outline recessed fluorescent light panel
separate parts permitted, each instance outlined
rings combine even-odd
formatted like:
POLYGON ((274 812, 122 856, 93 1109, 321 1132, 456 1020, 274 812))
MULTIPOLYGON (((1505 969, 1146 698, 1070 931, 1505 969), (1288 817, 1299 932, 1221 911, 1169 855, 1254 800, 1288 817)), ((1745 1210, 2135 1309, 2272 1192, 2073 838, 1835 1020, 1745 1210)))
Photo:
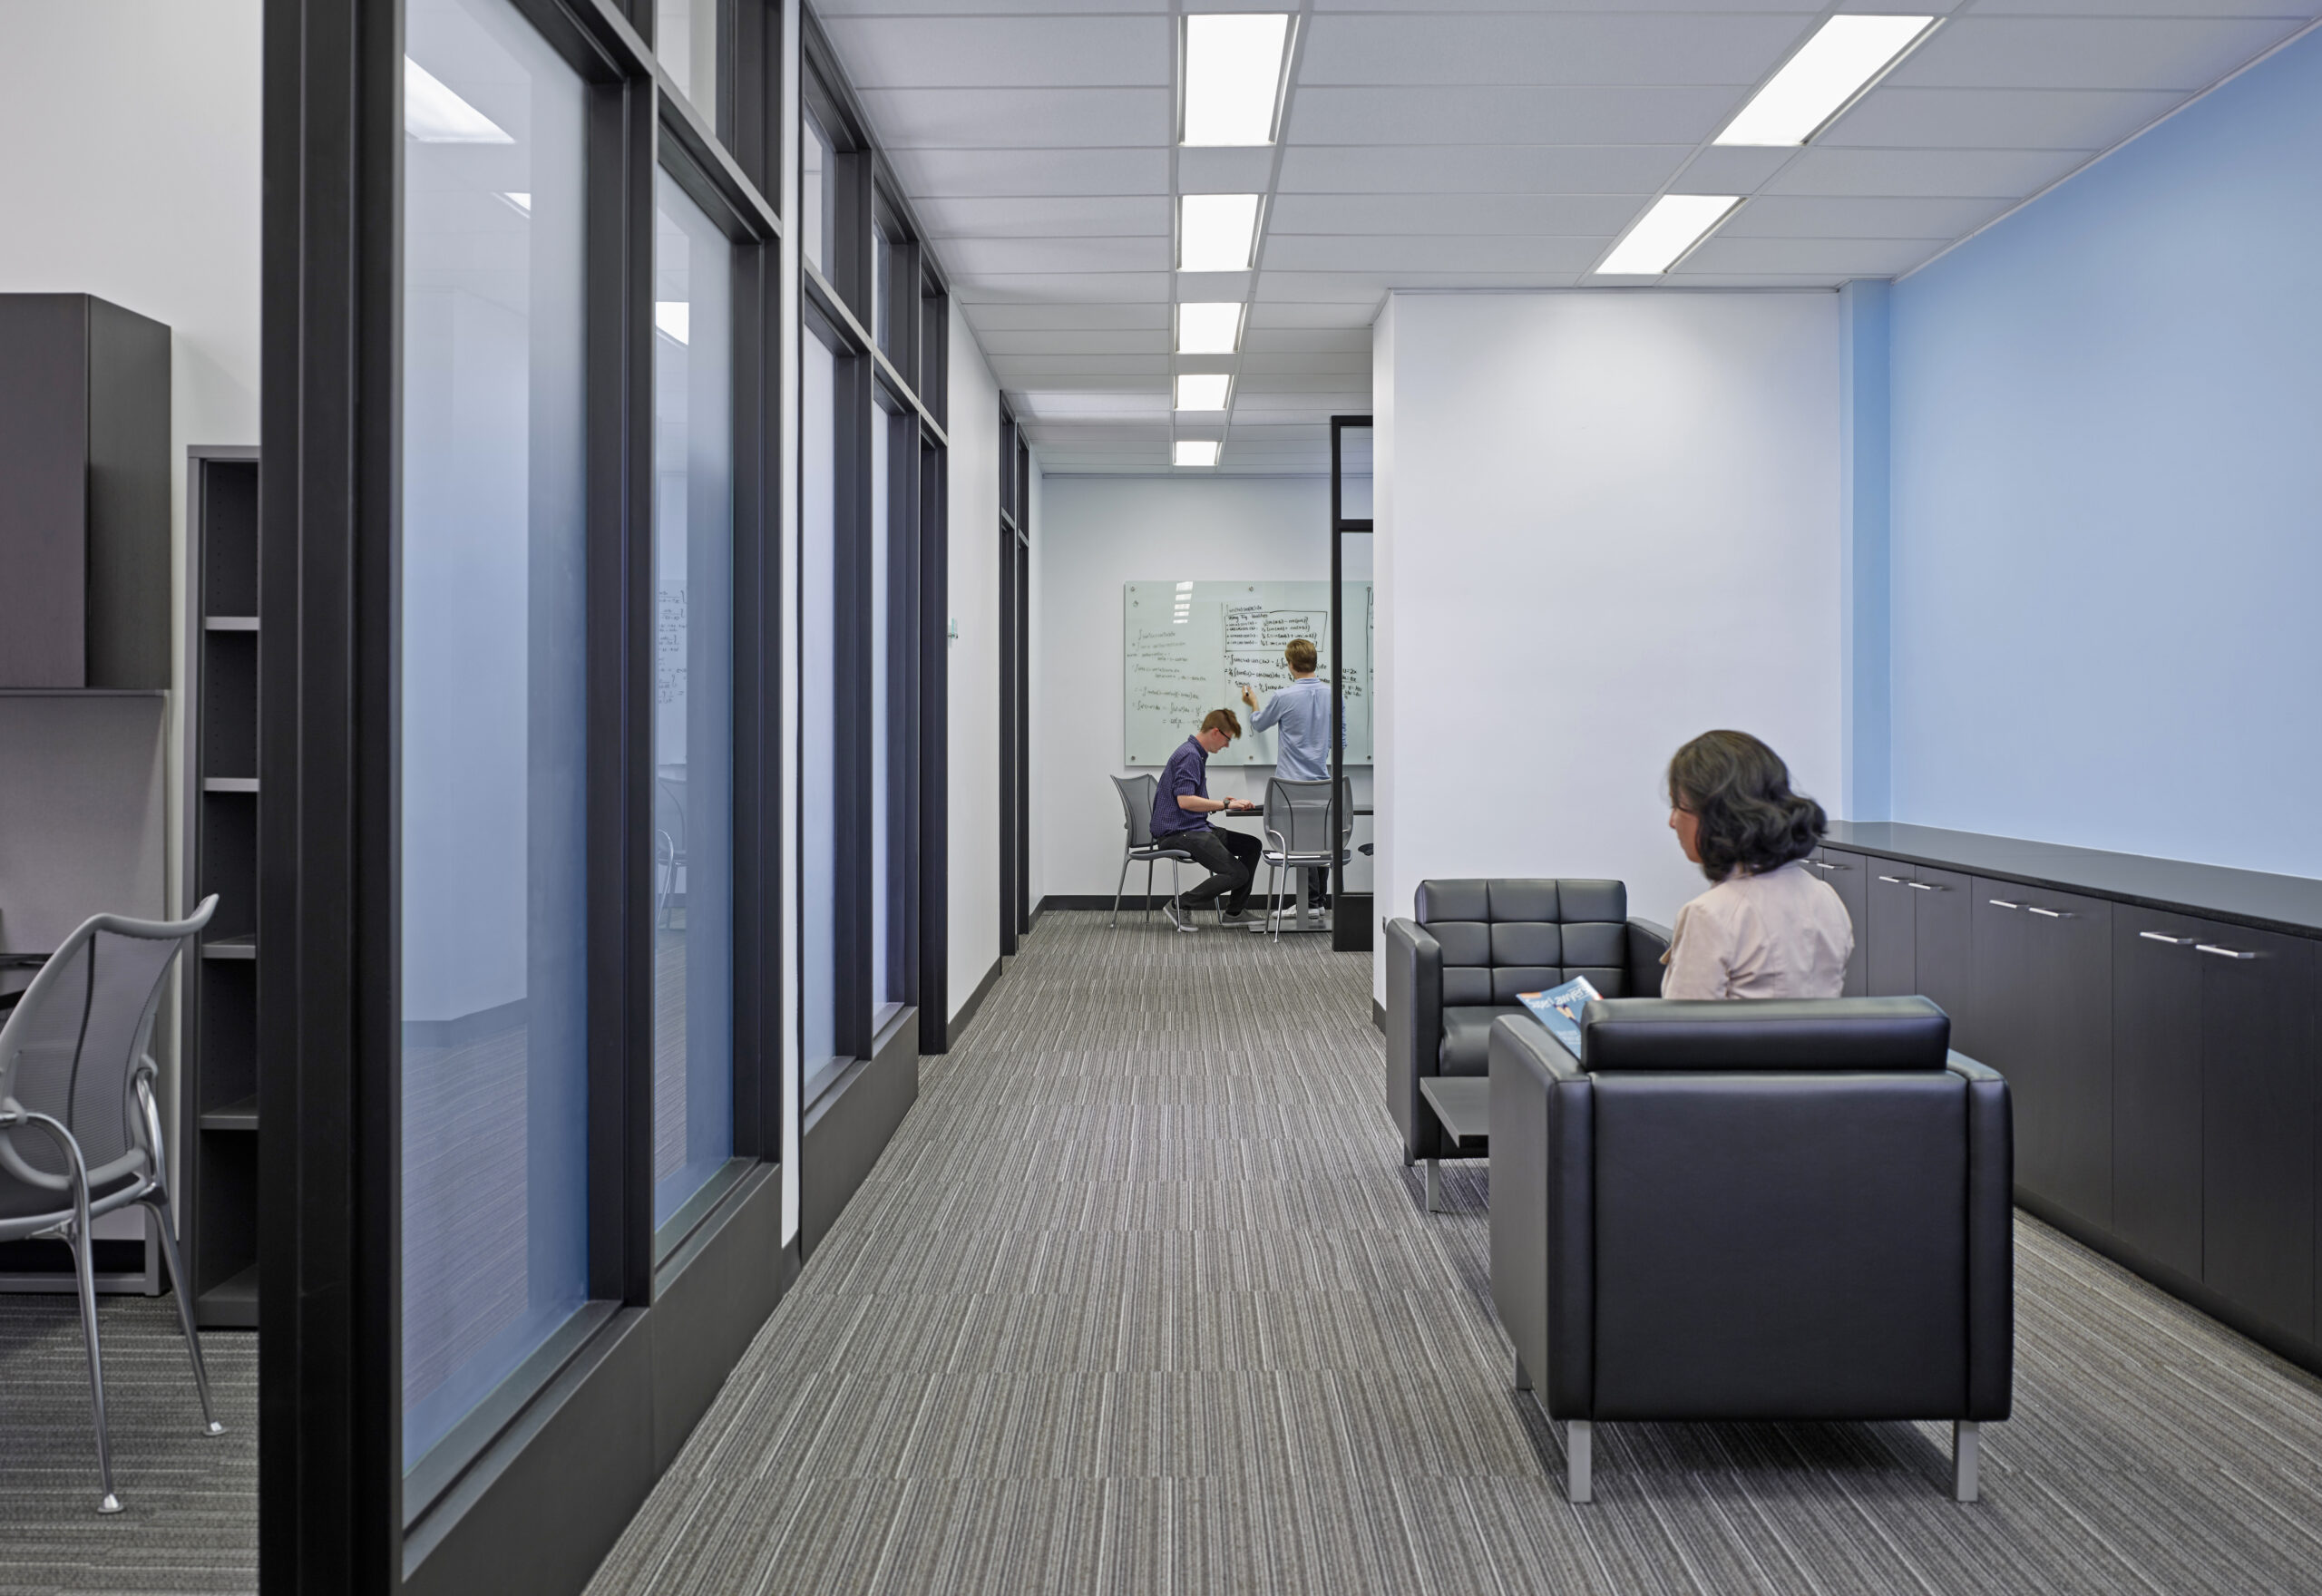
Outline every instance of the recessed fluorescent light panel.
POLYGON ((1176 378, 1176 409, 1179 411, 1221 411, 1225 409, 1231 377, 1224 374, 1182 374, 1176 378))
POLYGON ((1658 275, 1665 272, 1739 203, 1739 196, 1663 195, 1595 271, 1598 275, 1658 275))
POLYGON ((681 345, 689 344, 689 301, 657 302, 655 306, 655 321, 657 328, 681 345))
POLYGON ((520 214, 529 218, 532 210, 532 196, 530 192, 504 191, 500 193, 499 197, 520 214))
POLYGON ((1213 467, 1216 464, 1221 445, 1218 441, 1177 441, 1174 447, 1174 463, 1180 467, 1213 467))
POLYGON ((1178 305, 1177 350, 1178 354, 1230 354, 1236 351, 1244 307, 1239 302, 1191 302, 1178 305))
POLYGON ((1188 271, 1241 271, 1251 268, 1260 198, 1257 194, 1185 195, 1181 198, 1180 256, 1179 269, 1188 271))
POLYGON ((1186 17, 1182 143, 1190 146, 1263 146, 1273 142, 1291 18, 1286 14, 1193 15, 1186 17))
POLYGON ((1767 83, 1713 141, 1717 145, 1794 146, 1807 141, 1928 31, 1935 19, 1926 15, 1839 15, 1830 17, 1806 44, 1767 83))
POLYGON ((405 80, 405 118, 407 135, 419 141, 433 143, 512 144, 514 140, 490 119, 406 56, 405 80))

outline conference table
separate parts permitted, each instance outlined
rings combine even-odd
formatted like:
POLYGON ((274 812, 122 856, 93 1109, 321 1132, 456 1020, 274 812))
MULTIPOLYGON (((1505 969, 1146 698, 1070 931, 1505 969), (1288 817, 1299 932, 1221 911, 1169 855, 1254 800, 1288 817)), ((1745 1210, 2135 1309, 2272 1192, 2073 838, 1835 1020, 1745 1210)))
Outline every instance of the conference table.
MULTIPOLYGON (((1287 914, 1279 929, 1283 934, 1327 933, 1332 929, 1330 910, 1319 920, 1310 920, 1304 913, 1304 869, 1323 867, 1299 867, 1289 871, 1291 885, 1283 899, 1295 913, 1287 914)), ((1236 820, 1263 821, 1266 813, 1265 804, 1257 802, 1249 809, 1212 812, 1212 822, 1236 820)), ((1250 904, 1263 917, 1268 913, 1254 879, 1250 904)), ((1351 811, 1356 818, 1374 815, 1374 805, 1356 804, 1351 811)), ((1270 920, 1263 919, 1250 929, 1262 935, 1276 929, 1270 920)))

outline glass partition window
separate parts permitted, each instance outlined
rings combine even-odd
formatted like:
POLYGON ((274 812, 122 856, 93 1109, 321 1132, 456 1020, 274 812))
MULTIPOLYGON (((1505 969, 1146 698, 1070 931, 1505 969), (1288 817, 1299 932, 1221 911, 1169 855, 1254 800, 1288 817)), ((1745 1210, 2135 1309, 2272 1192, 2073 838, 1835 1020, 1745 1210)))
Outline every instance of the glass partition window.
POLYGON ((717 0, 656 0, 654 49, 677 88, 687 96, 705 122, 715 127, 717 112, 717 0))
POLYGON ((654 1171, 656 1226, 666 1222, 732 1153, 733 848, 732 247, 704 212, 664 171, 656 171, 654 568, 657 626, 654 720, 655 798, 654 1171))
POLYGON ((805 1097, 809 1100, 836 1056, 836 765, 834 652, 836 645, 836 364, 834 353, 812 335, 802 337, 801 453, 799 744, 801 1000, 805 1097))
POLYGON ((899 1005, 899 963, 893 945, 897 918, 893 911, 891 828, 894 811, 891 791, 893 761, 890 742, 897 720, 889 705, 893 678, 888 657, 891 641, 891 498, 889 478, 892 423, 884 410, 874 409, 872 415, 870 630, 872 663, 871 702, 872 978, 870 987, 873 1036, 899 1005))
POLYGON ((587 1290, 586 1007, 583 88, 507 0, 410 0, 406 13, 400 648, 400 856, 404 1465, 415 1464, 582 1305, 587 1290))
POLYGON ((834 143, 811 113, 802 119, 799 238, 803 257, 827 278, 833 266, 827 253, 835 231, 836 178, 834 143))

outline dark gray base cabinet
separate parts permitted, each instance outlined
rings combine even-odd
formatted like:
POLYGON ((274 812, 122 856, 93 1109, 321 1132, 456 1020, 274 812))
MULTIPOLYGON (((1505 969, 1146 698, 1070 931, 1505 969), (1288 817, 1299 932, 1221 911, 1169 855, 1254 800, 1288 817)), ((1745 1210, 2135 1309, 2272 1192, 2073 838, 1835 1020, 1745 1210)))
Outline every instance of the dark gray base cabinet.
MULTIPOLYGON (((1848 991, 1930 996, 1952 1016, 1954 1046, 2006 1075, 2015 1105, 2016 1192, 2024 1205, 2303 1364, 2322 1371, 2322 1325, 2316 1295, 2322 1257, 2322 911, 2302 935, 2193 913, 1945 865, 2041 869, 2052 881, 2076 865, 2096 878, 2142 864, 2188 873, 2195 868, 2054 848, 2054 861, 2033 859, 2040 845, 1898 826, 1839 825, 1838 833, 1888 832, 1922 857, 1908 859, 1827 846, 1815 858, 1854 916, 1858 941, 1848 991)), ((2220 871, 2220 894, 2268 890, 2278 903, 2322 885, 2220 871)))

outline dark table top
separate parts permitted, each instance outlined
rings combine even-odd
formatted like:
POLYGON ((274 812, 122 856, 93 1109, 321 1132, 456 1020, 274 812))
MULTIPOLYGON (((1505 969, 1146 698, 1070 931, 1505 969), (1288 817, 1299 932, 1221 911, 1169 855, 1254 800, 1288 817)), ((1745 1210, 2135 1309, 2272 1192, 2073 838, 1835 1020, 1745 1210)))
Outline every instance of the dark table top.
POLYGON ((2322 881, 1896 822, 1833 822, 1825 839, 1828 845, 1931 866, 2123 900, 2156 910, 2171 910, 2299 934, 2322 936, 2322 881))
POLYGON ((1446 1132, 1463 1148, 1478 1148, 1488 1144, 1489 1119, 1489 1080, 1488 1076, 1421 1076, 1420 1088, 1446 1132))

